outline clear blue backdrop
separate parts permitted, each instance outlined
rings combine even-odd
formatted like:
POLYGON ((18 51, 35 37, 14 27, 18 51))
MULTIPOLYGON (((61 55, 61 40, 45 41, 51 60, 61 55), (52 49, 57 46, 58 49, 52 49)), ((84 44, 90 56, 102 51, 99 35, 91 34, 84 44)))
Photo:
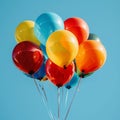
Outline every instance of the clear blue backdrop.
MULTIPOLYGON (((11 56, 12 51, 16 43, 14 36, 15 29, 18 24, 22 21, 27 20, 35 20, 41 13, 51 11, 56 13, 61 16, 64 20, 67 18, 75 16, 83 18, 88 24, 90 28, 90 32, 95 33, 100 37, 102 42, 106 48, 108 53, 107 60, 103 68, 97 71, 89 77, 83 80, 80 87, 80 91, 77 95, 74 102, 69 116, 69 120, 120 120, 120 75, 119 77, 120 65, 119 63, 120 59, 120 52, 119 54, 120 48, 119 46, 120 42, 120 13, 119 15, 120 7, 120 1, 118 0, 65 0, 58 1, 52 0, 0 0, 0 120, 49 120, 49 115, 48 117, 47 111, 44 106, 34 84, 33 80, 24 75, 24 74, 15 67, 12 61, 11 56)), ((54 93, 54 89, 47 91, 49 96, 54 93)), ((54 99, 50 101, 53 107, 55 103, 54 99)))

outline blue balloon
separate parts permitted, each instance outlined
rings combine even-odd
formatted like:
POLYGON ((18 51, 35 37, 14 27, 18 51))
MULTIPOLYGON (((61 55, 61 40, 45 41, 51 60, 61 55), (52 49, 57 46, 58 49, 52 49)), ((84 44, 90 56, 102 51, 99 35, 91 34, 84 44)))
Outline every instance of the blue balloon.
POLYGON ((66 88, 69 89, 76 85, 78 83, 79 79, 79 77, 76 72, 75 72, 70 82, 65 85, 66 88))
POLYGON ((39 16, 36 20, 35 23, 34 32, 36 36, 45 47, 46 43, 46 42, 50 34, 55 31, 58 30, 64 29, 64 23, 61 17, 56 14, 57 13, 48 12, 46 13, 44 13, 39 16))
POLYGON ((46 47, 42 44, 40 44, 40 49, 41 49, 46 60, 48 59, 48 57, 46 51, 46 47))
POLYGON ((43 63, 39 70, 35 73, 32 75, 28 74, 24 74, 27 75, 29 77, 34 78, 40 80, 43 78, 44 78, 45 74, 46 76, 45 69, 45 63, 43 63))
POLYGON ((35 73, 34 72, 34 76, 33 74, 34 78, 41 80, 45 75, 46 71, 45 73, 45 63, 43 63, 39 70, 35 73))

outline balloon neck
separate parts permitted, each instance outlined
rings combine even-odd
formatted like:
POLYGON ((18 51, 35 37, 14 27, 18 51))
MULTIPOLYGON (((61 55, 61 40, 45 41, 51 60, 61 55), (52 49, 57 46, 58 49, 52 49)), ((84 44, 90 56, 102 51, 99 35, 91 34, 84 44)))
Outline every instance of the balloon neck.
POLYGON ((82 72, 79 76, 79 77, 84 78, 85 76, 86 75, 82 72))
POLYGON ((85 73, 83 69, 79 74, 79 77, 84 78, 86 74, 85 73))
POLYGON ((74 61, 75 67, 75 71, 78 75, 79 77, 84 78, 85 76, 85 70, 82 70, 80 71, 76 64, 76 61, 74 61))
POLYGON ((70 89, 72 87, 69 85, 65 87, 68 89, 70 89))
POLYGON ((59 88, 63 86, 60 84, 55 85, 59 88))
POLYGON ((40 77, 36 79, 40 80, 38 81, 43 81, 43 77, 40 77))
POLYGON ((65 70, 67 68, 65 64, 63 67, 65 70))
POLYGON ((32 70, 27 73, 30 74, 32 77, 33 75, 35 72, 32 70))

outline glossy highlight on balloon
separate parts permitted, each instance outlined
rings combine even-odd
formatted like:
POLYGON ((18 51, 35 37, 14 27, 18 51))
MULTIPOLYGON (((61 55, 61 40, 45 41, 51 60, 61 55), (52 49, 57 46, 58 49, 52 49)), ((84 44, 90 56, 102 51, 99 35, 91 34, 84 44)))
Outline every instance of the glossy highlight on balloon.
POLYGON ((70 32, 66 30, 59 30, 57 31, 56 31, 50 35, 47 41, 46 46, 46 50, 47 54, 51 61, 55 63, 57 65, 61 67, 65 67, 66 65, 66 67, 73 61, 76 56, 78 52, 78 42, 76 38, 73 34, 73 33, 70 32))
POLYGON ((86 22, 82 19, 78 17, 73 17, 66 19, 64 22, 65 31, 66 30, 71 31, 77 38, 79 44, 80 44, 84 41, 87 40, 87 39, 89 35, 89 28, 86 22))
POLYGON ((34 32, 36 36, 45 47, 46 43, 46 42, 50 34, 57 30, 65 29, 64 28, 64 23, 61 17, 55 13, 51 12, 47 12, 42 14, 36 19, 35 23, 34 32))
POLYGON ((93 40, 88 40, 84 42, 79 46, 79 50, 78 53, 76 57, 76 64, 79 70, 84 73, 87 74, 91 72, 93 72, 97 70, 103 66, 106 60, 107 55, 106 50, 102 44, 103 43, 93 40))
POLYGON ((37 38, 34 33, 34 21, 28 20, 21 22, 16 28, 15 35, 16 41, 19 43, 24 41, 28 41, 32 42, 37 45, 40 46, 40 42, 37 38))
POLYGON ((74 63, 73 62, 69 65, 67 66, 69 67, 64 68, 60 67, 55 64, 49 59, 48 59, 46 63, 46 74, 48 78, 52 83, 58 87, 61 87, 65 84, 70 81, 73 75, 75 70, 74 67, 74 63))
POLYGON ((39 48, 39 47, 31 42, 27 41, 23 41, 25 42, 21 42, 15 46, 14 50, 13 48, 12 57, 13 61, 18 68, 22 71, 28 74, 32 74, 31 75, 33 74, 40 68, 42 64, 44 59, 42 51, 39 48))

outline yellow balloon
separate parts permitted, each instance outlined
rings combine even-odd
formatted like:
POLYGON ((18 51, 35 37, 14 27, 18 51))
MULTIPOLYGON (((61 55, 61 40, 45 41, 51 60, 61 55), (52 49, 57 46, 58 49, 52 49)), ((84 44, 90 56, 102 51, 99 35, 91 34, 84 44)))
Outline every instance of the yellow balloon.
POLYGON ((77 39, 70 31, 64 30, 58 30, 54 32, 49 36, 49 37, 46 43, 46 51, 48 56, 51 60, 52 62, 61 67, 67 67, 73 60, 76 56, 78 52, 79 46, 78 48, 78 43, 77 39))
POLYGON ((20 23, 17 27, 15 32, 15 36, 16 40, 18 43, 24 41, 29 41, 34 43, 38 45, 39 46, 40 46, 40 42, 36 37, 34 34, 34 22, 29 20, 25 21, 24 21, 20 23))

